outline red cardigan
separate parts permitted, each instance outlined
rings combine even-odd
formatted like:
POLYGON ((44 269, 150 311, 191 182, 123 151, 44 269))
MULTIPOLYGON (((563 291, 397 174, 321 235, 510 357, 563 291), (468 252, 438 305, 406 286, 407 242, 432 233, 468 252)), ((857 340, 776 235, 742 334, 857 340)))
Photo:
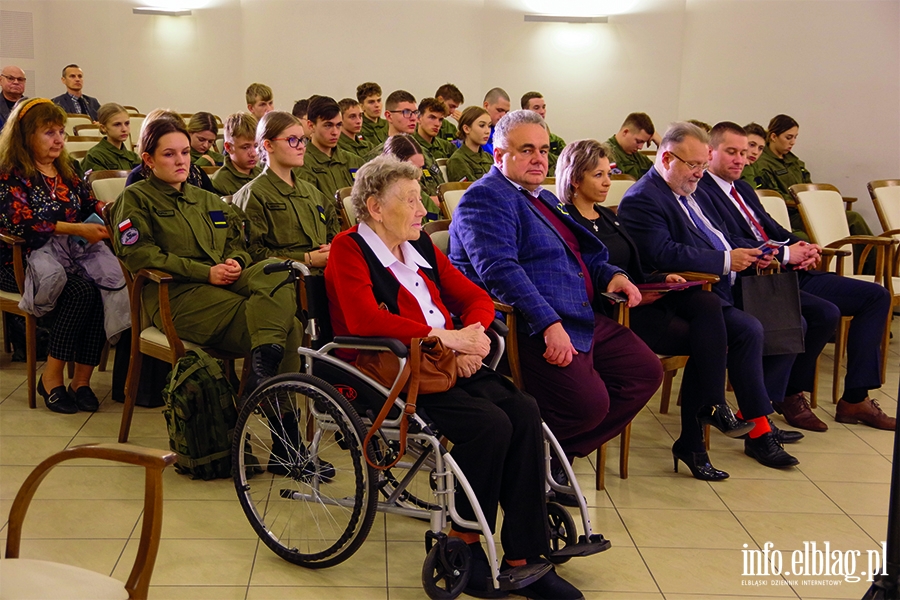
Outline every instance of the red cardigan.
MULTIPOLYGON (((398 295, 399 316, 380 308, 374 296, 368 265, 357 242, 347 234, 358 231, 356 226, 334 237, 325 274, 332 326, 335 335, 347 335, 396 338, 408 346, 414 337, 426 337, 431 330, 414 296, 400 285, 398 295)), ((487 293, 468 279, 450 263, 445 255, 435 248, 435 252, 441 288, 440 293, 432 281, 420 271, 434 302, 444 315, 446 329, 453 329, 451 314, 459 316, 465 326, 479 322, 487 329, 494 319, 494 305, 487 293)))

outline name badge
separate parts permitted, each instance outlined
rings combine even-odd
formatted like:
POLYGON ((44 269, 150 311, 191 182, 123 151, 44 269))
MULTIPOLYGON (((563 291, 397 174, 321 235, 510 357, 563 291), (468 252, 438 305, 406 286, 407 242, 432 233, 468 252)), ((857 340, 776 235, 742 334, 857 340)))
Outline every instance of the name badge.
POLYGON ((213 210, 208 213, 211 220, 215 228, 227 228, 227 220, 225 216, 224 211, 218 210, 213 210))
POLYGON ((775 170, 775 175, 782 176, 787 175, 788 173, 788 169, 784 168, 776 171, 775 170))
POLYGON ((266 201, 266 209, 276 211, 286 210, 286 203, 266 201))
POLYGON ((158 217, 174 217, 175 213, 174 209, 160 209, 154 208, 153 210, 158 217))

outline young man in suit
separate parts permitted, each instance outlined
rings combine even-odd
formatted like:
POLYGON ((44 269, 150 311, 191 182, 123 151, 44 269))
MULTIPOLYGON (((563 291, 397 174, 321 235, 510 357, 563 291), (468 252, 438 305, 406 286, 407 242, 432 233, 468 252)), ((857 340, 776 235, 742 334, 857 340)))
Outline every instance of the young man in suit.
POLYGON ((494 167, 464 193, 450 226, 451 260, 463 273, 501 301, 516 308, 520 325, 519 347, 525 390, 536 398, 543 417, 560 442, 568 458, 584 457, 621 432, 647 402, 662 382, 659 358, 632 332, 594 310, 593 304, 607 301, 603 292, 623 294, 631 307, 638 304, 642 297, 625 272, 607 263, 608 253, 603 243, 574 221, 556 197, 541 187, 548 170, 549 134, 543 119, 533 111, 517 110, 501 118, 495 127, 494 167))
POLYGON ((742 247, 729 239, 717 213, 704 192, 696 188, 708 163, 708 136, 701 128, 688 123, 676 123, 664 134, 654 166, 624 195, 617 215, 638 245, 646 271, 701 271, 718 275, 722 278, 712 289, 721 297, 729 342, 728 371, 740 409, 739 418, 755 424, 745 441, 745 453, 767 467, 785 468, 800 462, 782 449, 781 443, 800 440, 802 433, 775 429, 766 416, 772 412, 771 399, 782 400, 795 354, 762 357, 763 331, 758 320, 734 306, 732 287, 739 272, 754 265, 766 266, 771 259, 761 257, 762 252, 754 247, 742 247))
POLYGON ((66 93, 51 99, 54 103, 61 107, 69 114, 85 114, 93 121, 97 122, 97 112, 100 107, 99 101, 95 98, 83 94, 83 71, 77 64, 70 64, 63 68, 61 81, 66 87, 66 93))
POLYGON ((483 106, 491 118, 491 136, 486 144, 482 148, 491 155, 493 152, 493 136, 496 125, 502 117, 509 113, 510 107, 510 98, 507 92, 501 88, 495 87, 488 91, 484 97, 483 106))
POLYGON ((821 351, 833 335, 841 316, 852 316, 848 341, 848 359, 843 396, 838 403, 835 418, 838 422, 851 423, 860 422, 876 428, 892 430, 896 429, 896 419, 883 414, 877 402, 869 398, 869 390, 880 388, 881 343, 891 304, 889 291, 883 286, 810 269, 817 264, 821 248, 802 240, 783 228, 768 215, 750 185, 741 179, 748 151, 748 136, 743 128, 733 122, 722 122, 713 127, 710 137, 710 165, 699 184, 716 206, 730 235, 757 245, 770 238, 791 243, 779 251, 777 258, 784 267, 798 272, 802 313, 808 324, 804 351, 794 363, 783 400, 773 399, 773 406, 792 426, 813 431, 826 431, 828 426, 812 412, 803 391, 811 391, 815 379, 816 362, 821 351))

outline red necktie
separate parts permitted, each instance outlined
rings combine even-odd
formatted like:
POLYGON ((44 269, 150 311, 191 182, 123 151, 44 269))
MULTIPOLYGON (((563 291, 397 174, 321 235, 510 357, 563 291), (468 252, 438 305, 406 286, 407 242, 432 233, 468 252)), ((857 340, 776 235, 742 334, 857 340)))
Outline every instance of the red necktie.
POLYGON ((732 184, 731 189, 731 195, 735 200, 758 233, 764 242, 770 240, 763 228, 743 202, 740 196, 736 191, 735 187, 732 184))

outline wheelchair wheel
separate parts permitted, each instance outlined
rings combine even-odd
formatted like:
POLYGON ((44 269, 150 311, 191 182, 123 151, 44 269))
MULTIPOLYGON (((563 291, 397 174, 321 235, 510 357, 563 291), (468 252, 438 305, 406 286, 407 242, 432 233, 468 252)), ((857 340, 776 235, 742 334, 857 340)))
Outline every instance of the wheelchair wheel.
POLYGON ((447 600, 457 598, 463 591, 467 585, 471 572, 471 552, 466 543, 458 538, 445 537, 442 542, 436 543, 432 546, 427 555, 422 570, 422 579, 423 587, 428 597, 434 600, 447 600))
POLYGON ((578 540, 576 526, 574 519, 565 507, 555 502, 548 502, 547 509, 549 522, 550 544, 550 555, 546 558, 555 564, 562 564, 570 560, 571 556, 553 556, 557 551, 561 550, 567 546, 575 544, 578 540))
POLYGON ((311 568, 321 568, 335 565, 349 558, 365 540, 375 518, 377 493, 374 487, 374 472, 365 461, 362 451, 365 429, 360 418, 338 391, 321 379, 305 374, 284 374, 267 380, 242 406, 236 425, 232 452, 234 481, 242 508, 257 534, 272 551, 289 562, 311 568), (312 425, 312 436, 304 442, 308 422, 312 425))

